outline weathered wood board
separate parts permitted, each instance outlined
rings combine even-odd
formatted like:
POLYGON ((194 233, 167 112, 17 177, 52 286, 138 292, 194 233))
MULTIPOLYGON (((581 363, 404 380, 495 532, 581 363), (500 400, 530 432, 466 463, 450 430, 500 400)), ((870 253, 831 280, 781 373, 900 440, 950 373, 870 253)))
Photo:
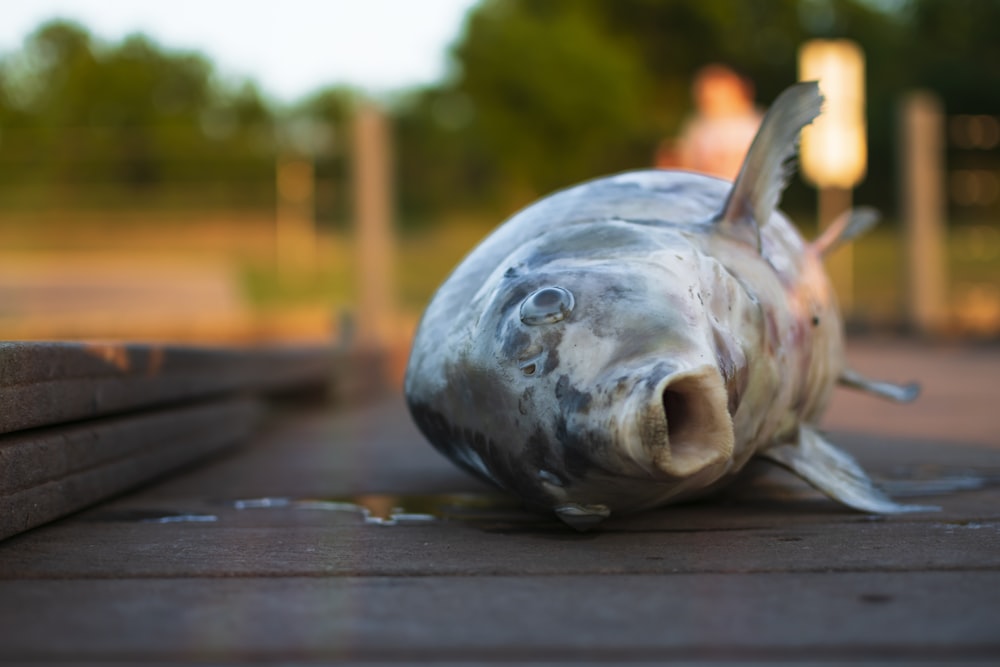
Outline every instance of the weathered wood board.
POLYGON ((0 436, 0 540, 80 509, 247 439, 262 417, 263 405, 251 398, 227 398, 188 406, 148 411, 131 415, 96 419, 69 425, 35 429, 0 436))
POLYGON ((714 499, 609 520, 602 531, 579 535, 551 518, 529 514, 453 467, 418 436, 399 399, 345 410, 286 413, 255 434, 248 446, 143 489, 0 543, 0 661, 37 663, 240 664, 271 662, 302 664, 659 664, 670 659, 695 664, 851 663, 994 664, 1000 659, 1000 445, 993 436, 996 413, 974 408, 1000 371, 1000 349, 974 349, 958 364, 935 348, 911 348, 911 354, 882 354, 874 347, 871 358, 899 360, 885 375, 902 379, 917 366, 936 372, 923 403, 909 407, 922 413, 919 435, 876 400, 865 403, 867 428, 855 430, 852 411, 831 410, 830 438, 855 454, 875 476, 891 481, 898 493, 933 480, 968 480, 965 490, 913 497, 942 511, 879 518, 843 509, 775 467, 714 499), (344 502, 370 508, 369 518, 344 502))
POLYGON ((335 372, 335 356, 330 348, 210 348, 147 344, 95 343, 0 342, 0 433, 75 421, 167 404, 184 403, 229 393, 267 393, 311 383, 317 385, 328 383, 335 372))

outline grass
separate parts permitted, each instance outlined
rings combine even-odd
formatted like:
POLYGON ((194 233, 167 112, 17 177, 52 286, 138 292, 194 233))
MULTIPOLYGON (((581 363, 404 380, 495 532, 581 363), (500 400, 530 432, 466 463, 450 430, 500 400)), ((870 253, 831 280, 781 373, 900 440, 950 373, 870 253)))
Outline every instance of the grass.
MULTIPOLYGON (((281 275, 270 261, 248 261, 241 264, 241 277, 247 295, 252 302, 263 307, 272 307, 283 303, 300 304, 320 300, 343 307, 352 306, 360 278, 353 238, 344 234, 326 236, 320 243, 317 262, 297 262, 294 270, 281 275)), ((405 311, 420 312, 437 288, 471 248, 489 232, 489 226, 481 223, 464 224, 450 223, 420 234, 402 235, 397 239, 393 280, 396 304, 405 311)))
MULTIPOLYGON (((421 234, 401 235, 397 240, 394 282, 398 305, 405 310, 419 312, 458 262, 491 230, 490 226, 482 222, 464 224, 453 222, 421 234)), ((855 318, 877 326, 889 326, 903 319, 906 292, 903 249, 901 236, 887 224, 858 241, 853 248, 855 318)), ((279 279, 273 270, 260 264, 246 266, 243 275, 248 294, 255 303, 266 304, 320 300, 350 306, 357 282, 358 270, 349 237, 341 235, 327 239, 327 257, 312 274, 303 273, 286 280, 279 279)), ((977 226, 954 230, 950 236, 945 257, 951 300, 957 303, 968 290, 1000 286, 1000 235, 991 227, 977 226)))
MULTIPOLYGON (((234 279, 250 306, 263 313, 304 306, 329 308, 331 313, 353 310, 360 277, 355 243, 348 233, 325 232, 317 238, 310 251, 279 267, 275 267, 273 220, 263 215, 245 217, 239 215, 189 218, 184 225, 167 215, 154 217, 138 214, 86 218, 65 214, 20 224, 15 220, 0 221, 0 254, 8 257, 48 252, 54 255, 100 251, 127 254, 158 254, 176 258, 209 259, 233 267, 234 279), (130 224, 144 219, 145 225, 130 224)), ((959 327, 995 337, 1000 331, 1000 231, 989 225, 960 226, 950 232, 947 249, 948 301, 959 327)), ((400 233, 395 242, 392 284, 397 305, 404 314, 415 318, 458 262, 499 222, 468 219, 450 221, 421 233, 400 233)), ((875 327, 898 327, 904 318, 905 283, 903 245, 889 221, 854 245, 854 320, 875 327)))

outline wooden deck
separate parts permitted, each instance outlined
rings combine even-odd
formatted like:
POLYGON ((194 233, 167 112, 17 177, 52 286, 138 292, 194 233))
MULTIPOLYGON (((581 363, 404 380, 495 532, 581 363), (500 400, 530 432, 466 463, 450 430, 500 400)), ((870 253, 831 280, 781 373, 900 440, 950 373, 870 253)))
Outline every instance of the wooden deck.
POLYGON ((717 664, 793 662, 996 662, 1000 658, 1000 409, 997 405, 1000 349, 867 342, 853 344, 850 355, 861 370, 899 380, 920 378, 927 391, 916 405, 898 407, 840 391, 825 423, 834 438, 901 494, 916 480, 964 480, 973 488, 920 500, 942 505, 942 512, 881 518, 846 511, 773 468, 715 500, 610 520, 598 533, 578 534, 547 518, 528 514, 454 468, 431 449, 414 430, 398 397, 350 409, 280 406, 244 447, 110 502, 0 542, 0 663, 297 663, 655 663, 667 660, 717 664))

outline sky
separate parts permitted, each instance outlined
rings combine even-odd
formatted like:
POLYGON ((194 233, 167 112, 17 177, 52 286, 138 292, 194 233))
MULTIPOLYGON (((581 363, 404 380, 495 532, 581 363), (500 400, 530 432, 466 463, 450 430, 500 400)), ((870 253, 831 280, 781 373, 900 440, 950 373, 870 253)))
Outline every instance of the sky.
POLYGON ((26 37, 43 22, 54 17, 71 18, 81 23, 100 39, 115 42, 131 32, 143 32, 168 49, 200 51, 211 58, 223 76, 237 78, 249 77, 259 83, 265 92, 288 103, 328 84, 349 84, 377 94, 440 80, 447 72, 447 47, 460 35, 465 15, 477 0, 25 0, 5 2, 0 23, 0 54, 18 50, 26 37))

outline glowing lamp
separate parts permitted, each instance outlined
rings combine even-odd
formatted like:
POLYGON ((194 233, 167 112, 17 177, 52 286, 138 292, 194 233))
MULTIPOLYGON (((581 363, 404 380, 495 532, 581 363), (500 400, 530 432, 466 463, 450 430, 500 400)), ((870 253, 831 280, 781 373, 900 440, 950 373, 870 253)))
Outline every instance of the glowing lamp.
POLYGON ((867 154, 864 82, 864 54, 857 44, 848 40, 812 40, 801 46, 799 54, 799 78, 804 81, 817 80, 825 100, 823 114, 802 132, 800 152, 800 169, 806 180, 821 188, 851 188, 863 180, 866 170, 867 154))

